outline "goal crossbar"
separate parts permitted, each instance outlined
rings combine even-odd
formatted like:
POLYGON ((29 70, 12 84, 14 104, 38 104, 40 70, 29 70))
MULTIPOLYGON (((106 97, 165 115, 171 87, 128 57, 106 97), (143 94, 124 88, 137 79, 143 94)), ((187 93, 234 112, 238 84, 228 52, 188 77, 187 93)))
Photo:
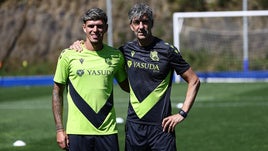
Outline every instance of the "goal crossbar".
POLYGON ((180 49, 180 44, 179 46, 180 38, 180 34, 183 24, 183 19, 186 18, 210 18, 215 17, 213 18, 220 17, 243 17, 243 53, 244 67, 244 71, 247 71, 248 69, 248 50, 247 46, 248 42, 247 33, 247 17, 254 16, 268 16, 268 11, 264 10, 257 10, 253 11, 222 11, 202 12, 177 12, 173 13, 173 42, 174 46, 180 49))
POLYGON ((176 46, 179 50, 179 34, 182 26, 183 20, 183 18, 196 18, 215 17, 240 17, 259 16, 268 16, 268 11, 263 10, 260 10, 256 11, 224 11, 206 12, 177 12, 173 13, 173 36, 174 46, 176 46), (175 27, 178 26, 180 27, 175 27))
POLYGON ((259 10, 257 11, 223 11, 205 12, 175 12, 173 15, 173 19, 180 18, 192 18, 209 17, 233 17, 250 16, 266 16, 268 15, 268 11, 264 10, 259 10))

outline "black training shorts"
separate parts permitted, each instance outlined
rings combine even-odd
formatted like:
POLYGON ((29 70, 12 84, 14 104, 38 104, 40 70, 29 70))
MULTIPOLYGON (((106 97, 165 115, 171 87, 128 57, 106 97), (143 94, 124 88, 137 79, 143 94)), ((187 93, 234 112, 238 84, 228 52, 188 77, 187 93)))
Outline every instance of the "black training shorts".
POLYGON ((176 151, 176 147, 175 132, 170 133, 166 132, 163 132, 163 129, 161 125, 151 125, 134 123, 129 121, 127 121, 126 126, 126 135, 125 150, 128 151, 152 151, 150 150, 159 151, 176 151))
POLYGON ((68 135, 69 139, 69 151, 119 151, 118 138, 117 134, 109 135, 70 135, 70 134, 68 135))

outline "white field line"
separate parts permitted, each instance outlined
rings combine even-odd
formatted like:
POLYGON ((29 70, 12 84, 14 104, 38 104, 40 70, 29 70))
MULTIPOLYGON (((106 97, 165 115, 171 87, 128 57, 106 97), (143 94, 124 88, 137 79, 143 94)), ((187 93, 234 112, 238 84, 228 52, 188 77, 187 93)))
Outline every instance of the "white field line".
MULTIPOLYGON (((257 102, 251 101, 253 102, 246 102, 241 101, 237 102, 198 102, 193 105, 194 108, 209 108, 220 107, 224 108, 227 107, 225 108, 236 107, 252 107, 261 106, 259 107, 264 106, 268 106, 268 101, 257 102)), ((172 106, 174 106, 177 104, 172 104, 172 106)))

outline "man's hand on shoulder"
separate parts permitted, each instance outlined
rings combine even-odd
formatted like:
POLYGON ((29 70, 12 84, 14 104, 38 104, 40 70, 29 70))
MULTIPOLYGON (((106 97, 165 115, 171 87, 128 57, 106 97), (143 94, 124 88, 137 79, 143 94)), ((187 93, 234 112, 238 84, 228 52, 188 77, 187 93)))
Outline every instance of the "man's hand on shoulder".
POLYGON ((82 52, 83 51, 82 44, 85 42, 82 40, 78 40, 74 42, 69 48, 74 50, 78 52, 82 52))

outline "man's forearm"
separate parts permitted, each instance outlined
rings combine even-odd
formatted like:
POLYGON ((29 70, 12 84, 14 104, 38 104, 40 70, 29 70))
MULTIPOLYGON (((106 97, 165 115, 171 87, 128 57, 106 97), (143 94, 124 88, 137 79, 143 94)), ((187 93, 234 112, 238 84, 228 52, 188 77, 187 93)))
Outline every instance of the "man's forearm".
POLYGON ((189 112, 194 102, 198 92, 200 86, 200 82, 198 78, 195 78, 197 79, 193 81, 195 82, 190 83, 188 87, 187 93, 186 94, 186 98, 184 104, 182 108, 184 111, 189 112))
POLYGON ((63 92, 62 88, 65 88, 61 86, 60 86, 56 84, 55 84, 53 89, 52 102, 52 108, 55 122, 56 130, 59 131, 63 130, 64 128, 62 120, 63 118, 63 92))
POLYGON ((199 91, 200 83, 199 77, 195 74, 191 68, 183 74, 183 77, 186 82, 187 80, 188 86, 186 94, 186 97, 183 105, 182 110, 186 112, 189 112, 194 102, 198 92, 199 91))

